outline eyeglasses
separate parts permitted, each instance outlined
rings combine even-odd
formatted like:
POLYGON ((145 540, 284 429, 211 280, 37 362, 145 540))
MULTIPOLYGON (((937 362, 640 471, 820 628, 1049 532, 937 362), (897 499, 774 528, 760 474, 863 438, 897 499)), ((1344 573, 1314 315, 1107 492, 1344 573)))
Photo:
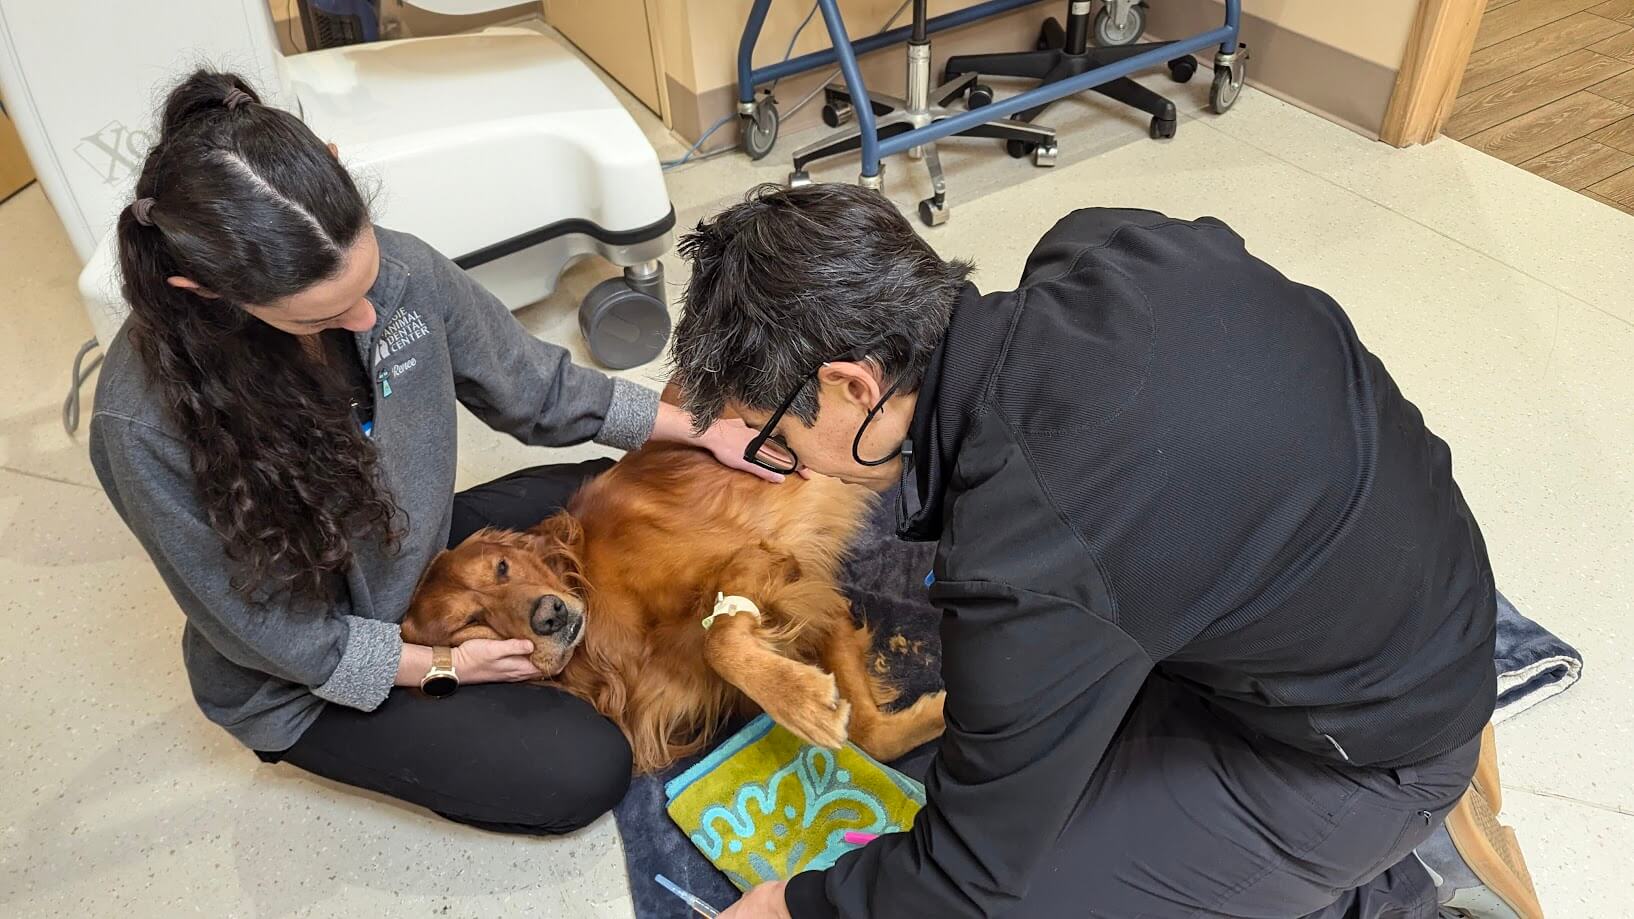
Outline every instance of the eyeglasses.
MULTIPOLYGON (((767 419, 756 436, 745 449, 744 460, 762 468, 783 475, 793 474, 801 467, 798 456, 782 437, 774 433, 785 415, 803 390, 816 376, 823 366, 838 361, 858 361, 866 355, 868 349, 857 349, 831 361, 820 364, 810 371, 767 419)), ((884 392, 860 425, 853 440, 852 457, 859 465, 871 467, 883 465, 901 454, 900 448, 880 459, 863 459, 859 452, 862 438, 868 427, 887 402, 896 392, 903 379, 899 375, 884 392)))
POLYGON ((822 365, 807 374, 764 423, 756 436, 745 448, 744 457, 746 461, 766 470, 785 475, 792 474, 799 469, 798 455, 787 444, 781 436, 774 433, 785 415, 803 390, 811 382, 822 365))

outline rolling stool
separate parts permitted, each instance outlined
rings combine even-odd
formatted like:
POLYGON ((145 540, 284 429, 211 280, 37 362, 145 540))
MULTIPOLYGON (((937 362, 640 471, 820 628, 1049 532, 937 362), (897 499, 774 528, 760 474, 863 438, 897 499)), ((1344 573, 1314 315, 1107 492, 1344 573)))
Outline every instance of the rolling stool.
MULTIPOLYGON (((907 45, 906 100, 871 92, 868 101, 877 119, 877 135, 882 139, 935 123, 957 113, 946 106, 963 95, 969 108, 991 103, 992 90, 977 83, 976 73, 965 73, 934 87, 930 85, 931 47, 927 32, 927 0, 913 0, 912 35, 907 45)), ((957 135, 1003 140, 1035 152, 1035 163, 1053 165, 1056 149, 1054 129, 1003 119, 975 125, 957 135)), ((805 169, 810 163, 861 148, 861 129, 851 129, 819 140, 794 152, 790 188, 808 185, 812 181, 805 169)), ((909 159, 923 159, 930 175, 933 194, 919 203, 919 216, 930 227, 944 223, 949 215, 944 177, 935 142, 908 149, 909 159)), ((848 86, 826 86, 823 120, 833 128, 850 122, 856 102, 848 86)), ((862 178, 862 185, 879 189, 883 184, 883 168, 877 176, 862 178)))
MULTIPOLYGON (((1166 43, 1115 44, 1101 47, 1089 47, 1092 0, 1071 0, 1065 27, 1054 17, 1043 22, 1036 51, 954 56, 945 63, 945 79, 963 79, 981 75, 1032 79, 1044 84, 1056 83, 1162 46, 1166 43)), ((1178 126, 1174 103, 1125 76, 1094 87, 1094 91, 1152 116, 1148 135, 1155 140, 1174 137, 1178 126)), ((1223 114, 1235 103, 1242 85, 1247 48, 1239 45, 1234 53, 1217 52, 1210 104, 1215 112, 1223 114)), ((1097 41, 1130 41, 1144 28, 1145 17, 1142 4, 1125 2, 1118 4, 1127 18, 1120 20, 1111 0, 1094 20, 1097 41)), ((1197 60, 1189 54, 1168 61, 1169 74, 1177 82, 1186 83, 1197 72, 1197 60)), ((1024 157, 1038 149, 1024 139, 1007 139, 1007 150, 1012 157, 1024 157)), ((1031 122, 1047 107, 1047 103, 1014 115, 1018 122, 1031 122)))

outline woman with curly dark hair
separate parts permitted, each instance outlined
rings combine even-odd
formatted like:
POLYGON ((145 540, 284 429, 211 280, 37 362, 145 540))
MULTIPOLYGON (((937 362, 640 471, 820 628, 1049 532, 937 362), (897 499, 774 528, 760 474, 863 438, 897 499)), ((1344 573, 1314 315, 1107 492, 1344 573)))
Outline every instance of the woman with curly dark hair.
POLYGON ((182 651, 196 699, 206 715, 262 757, 425 806, 460 822, 519 832, 562 832, 582 826, 617 802, 629 779, 629 751, 619 731, 586 705, 552 689, 518 684, 537 676, 526 641, 471 641, 452 651, 403 643, 397 626, 422 572, 436 553, 484 526, 526 528, 549 514, 607 461, 524 470, 456 495, 456 403, 527 444, 557 446, 590 441, 628 450, 650 439, 691 440, 740 469, 750 433, 740 422, 720 422, 694 438, 690 418, 648 390, 573 364, 564 349, 532 338, 493 296, 419 239, 372 225, 366 200, 334 155, 296 116, 260 103, 244 79, 200 70, 174 89, 117 234, 129 320, 108 349, 91 424, 92 462, 114 506, 147 550, 186 616, 182 651))

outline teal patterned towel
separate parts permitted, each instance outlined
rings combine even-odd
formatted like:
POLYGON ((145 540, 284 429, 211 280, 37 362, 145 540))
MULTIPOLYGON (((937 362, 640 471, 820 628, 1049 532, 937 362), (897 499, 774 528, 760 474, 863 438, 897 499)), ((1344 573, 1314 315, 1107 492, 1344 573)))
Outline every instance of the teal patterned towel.
POLYGON ((907 830, 926 799, 921 784, 874 760, 852 744, 835 751, 809 746, 762 714, 703 760, 665 785, 669 815, 704 855, 742 891, 766 881, 785 880, 805 870, 824 870, 856 846, 843 840, 847 832, 883 834, 907 830))

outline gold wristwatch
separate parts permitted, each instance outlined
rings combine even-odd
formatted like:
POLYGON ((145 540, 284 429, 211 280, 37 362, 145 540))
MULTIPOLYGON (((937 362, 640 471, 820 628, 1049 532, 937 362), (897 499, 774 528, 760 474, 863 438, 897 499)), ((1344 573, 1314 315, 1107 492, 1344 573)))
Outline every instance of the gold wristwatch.
POLYGON ((449 647, 438 646, 432 648, 432 664, 420 684, 421 691, 432 698, 442 698, 453 694, 459 686, 459 679, 453 663, 452 653, 449 647))

